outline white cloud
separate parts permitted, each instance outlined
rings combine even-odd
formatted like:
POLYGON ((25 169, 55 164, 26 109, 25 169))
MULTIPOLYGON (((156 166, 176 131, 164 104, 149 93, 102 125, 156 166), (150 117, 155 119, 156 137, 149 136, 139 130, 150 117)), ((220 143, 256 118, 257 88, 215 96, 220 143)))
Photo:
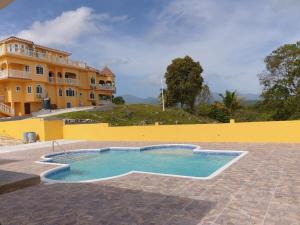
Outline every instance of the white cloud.
POLYGON ((164 73, 167 66, 173 58, 191 55, 195 60, 199 60, 204 70, 204 76, 213 91, 221 92, 227 89, 236 89, 240 92, 257 93, 261 90, 256 75, 264 69, 263 58, 273 50, 282 44, 296 41, 300 35, 300 18, 300 14, 297 12, 300 6, 300 1, 296 0, 281 1, 277 0, 233 1, 225 0, 175 0, 157 12, 149 12, 149 25, 142 34, 133 34, 129 32, 120 31, 117 25, 124 20, 129 21, 140 18, 128 18, 122 15, 113 17, 106 13, 98 13, 89 8, 82 7, 75 10, 66 12, 51 20, 34 22, 30 28, 20 32, 18 36, 36 41, 37 43, 53 45, 77 45, 72 50, 74 57, 91 63, 95 66, 110 65, 117 75, 126 77, 126 79, 139 79, 140 86, 136 86, 129 90, 122 89, 122 83, 117 89, 124 93, 143 95, 143 91, 152 95, 157 95, 159 85, 154 85, 164 73))
POLYGON ((35 41, 38 43, 46 45, 66 45, 74 43, 82 36, 85 36, 98 33, 102 33, 106 32, 110 30, 109 23, 118 22, 126 20, 126 16, 113 17, 106 13, 100 14, 96 14, 91 8, 85 7, 81 7, 75 10, 64 12, 59 16, 51 20, 47 20, 43 22, 39 21, 34 22, 29 29, 23 30, 18 33, 17 36, 26 39, 35 41))

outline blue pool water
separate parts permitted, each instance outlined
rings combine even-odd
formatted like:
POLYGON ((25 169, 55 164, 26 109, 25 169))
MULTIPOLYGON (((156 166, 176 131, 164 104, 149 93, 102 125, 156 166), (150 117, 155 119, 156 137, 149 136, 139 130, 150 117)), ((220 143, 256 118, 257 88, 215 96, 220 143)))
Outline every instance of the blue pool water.
POLYGON ((52 162, 69 164, 70 168, 47 174, 46 178, 54 180, 67 181, 81 181, 112 177, 124 174, 133 171, 138 171, 173 175, 197 177, 207 177, 226 164, 241 154, 239 153, 226 152, 221 153, 211 152, 194 153, 190 147, 179 147, 174 146, 170 147, 166 147, 147 150, 143 151, 135 150, 111 150, 99 152, 82 152, 51 156, 52 162))

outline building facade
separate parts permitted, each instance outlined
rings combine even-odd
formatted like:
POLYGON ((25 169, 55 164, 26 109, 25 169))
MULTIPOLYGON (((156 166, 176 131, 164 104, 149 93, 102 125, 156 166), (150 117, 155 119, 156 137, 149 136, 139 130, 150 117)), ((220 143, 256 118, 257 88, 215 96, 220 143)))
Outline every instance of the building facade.
POLYGON ((11 116, 19 116, 28 115, 43 108, 45 100, 50 100, 51 109, 57 109, 83 106, 107 104, 111 99, 116 90, 115 85, 115 76, 108 67, 98 70, 89 66, 85 63, 74 61, 69 59, 70 53, 38 45, 30 41, 14 37, 10 37, 0 42, 0 117, 11 116))

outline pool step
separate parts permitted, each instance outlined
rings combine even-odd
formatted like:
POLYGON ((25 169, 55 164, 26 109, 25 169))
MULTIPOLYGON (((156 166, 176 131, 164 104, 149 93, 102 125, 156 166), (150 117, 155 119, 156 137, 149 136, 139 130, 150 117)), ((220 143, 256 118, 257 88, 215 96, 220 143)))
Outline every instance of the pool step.
POLYGON ((68 163, 77 161, 85 159, 91 158, 95 156, 95 154, 89 154, 83 153, 85 154, 81 154, 75 153, 77 154, 64 154, 54 157, 53 156, 53 161, 57 163, 68 163))

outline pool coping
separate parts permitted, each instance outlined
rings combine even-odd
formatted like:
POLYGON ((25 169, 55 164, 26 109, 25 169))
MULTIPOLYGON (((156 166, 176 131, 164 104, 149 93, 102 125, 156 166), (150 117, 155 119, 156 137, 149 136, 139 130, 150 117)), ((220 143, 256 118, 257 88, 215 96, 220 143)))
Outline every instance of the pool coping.
POLYGON ((109 180, 118 178, 132 174, 138 173, 139 174, 147 174, 161 176, 173 177, 189 179, 202 180, 208 180, 214 178, 232 165, 248 153, 248 151, 232 150, 215 150, 201 149, 200 145, 184 144, 160 144, 158 145, 153 145, 138 147, 108 147, 96 149, 83 149, 71 150, 64 152, 57 152, 48 154, 41 156, 41 160, 35 162, 35 163, 53 165, 58 167, 56 167, 48 170, 40 174, 41 181, 48 184, 59 183, 88 183, 109 180), (84 152, 82 153, 91 152, 100 152, 113 150, 130 151, 142 151, 153 150, 158 147, 171 147, 173 146, 178 146, 191 147, 191 150, 195 153, 209 152, 210 153, 214 152, 217 153, 239 153, 241 154, 231 160, 223 166, 218 169, 208 176, 206 177, 198 177, 178 175, 171 174, 157 173, 148 172, 140 171, 135 171, 133 170, 119 175, 103 178, 94 179, 81 181, 68 181, 54 180, 45 177, 52 173, 71 168, 69 164, 55 163, 51 162, 52 158, 50 157, 57 155, 63 154, 71 152, 72 153, 76 152, 77 153, 84 152))

